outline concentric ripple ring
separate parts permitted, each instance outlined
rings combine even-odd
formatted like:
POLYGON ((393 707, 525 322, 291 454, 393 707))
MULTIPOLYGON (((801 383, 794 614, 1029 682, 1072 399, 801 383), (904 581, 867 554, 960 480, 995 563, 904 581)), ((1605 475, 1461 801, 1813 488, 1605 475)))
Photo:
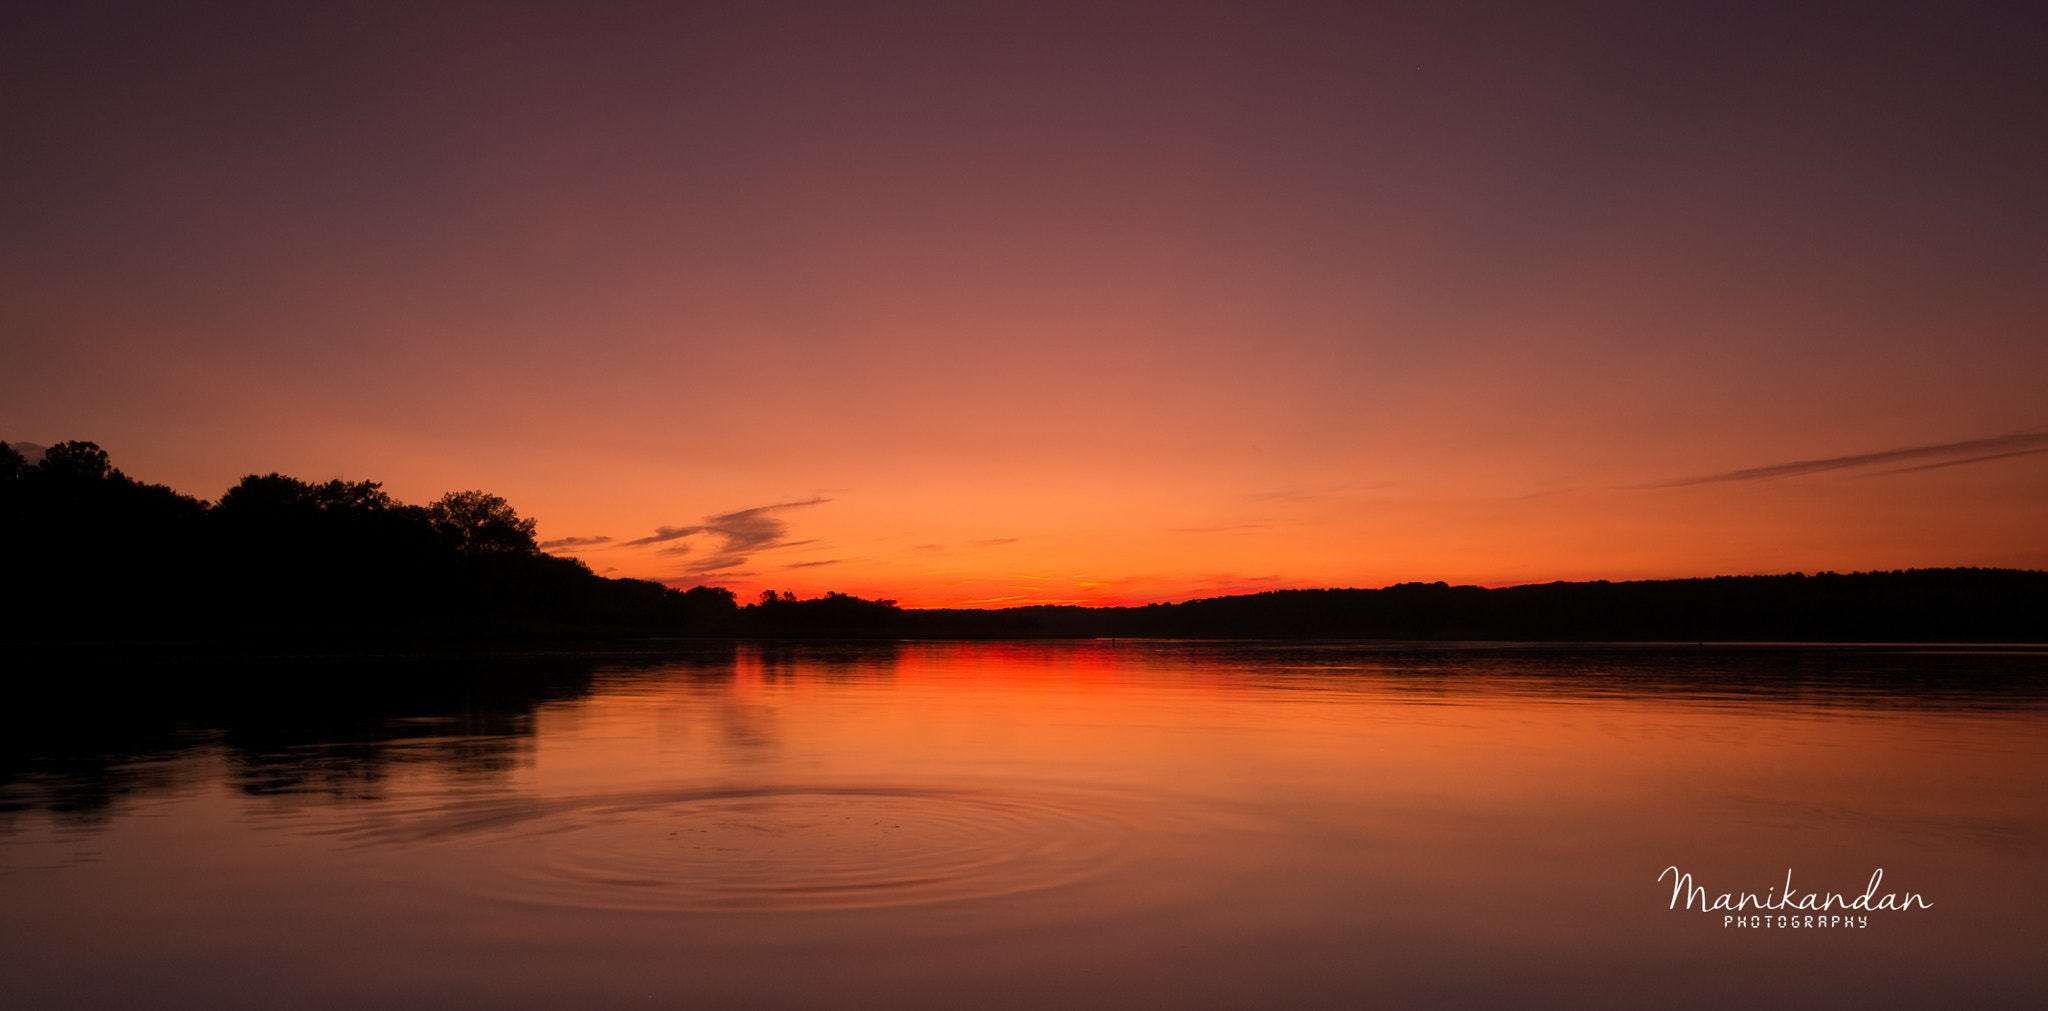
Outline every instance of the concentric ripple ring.
POLYGON ((775 785, 553 798, 497 799, 440 808, 351 832, 360 844, 426 846, 459 842, 465 858, 453 884, 500 899, 579 908, 679 911, 841 909, 956 901, 1060 887, 1108 872, 1129 852, 1130 825, 1103 802, 1055 794, 867 786, 775 785))

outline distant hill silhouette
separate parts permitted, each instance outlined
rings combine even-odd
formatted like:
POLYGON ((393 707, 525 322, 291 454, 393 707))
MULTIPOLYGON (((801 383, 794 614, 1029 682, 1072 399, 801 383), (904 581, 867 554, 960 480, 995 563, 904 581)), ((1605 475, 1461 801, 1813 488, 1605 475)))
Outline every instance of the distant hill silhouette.
POLYGON ((454 492, 427 506, 399 504, 372 482, 309 483, 277 474, 249 475, 212 503, 128 478, 91 442, 62 442, 42 450, 36 463, 0 442, 0 520, 7 532, 0 600, 0 637, 17 642, 164 640, 332 642, 622 636, 1351 638, 1392 640, 2048 642, 2048 571, 1969 568, 1545 584, 1498 588, 1411 583, 1376 589, 1287 590, 1133 607, 1030 606, 993 610, 904 610, 892 602, 834 593, 808 600, 769 591, 744 607, 723 587, 671 588, 650 581, 600 577, 579 561, 544 554, 534 540, 534 525, 501 498, 481 491, 454 492))

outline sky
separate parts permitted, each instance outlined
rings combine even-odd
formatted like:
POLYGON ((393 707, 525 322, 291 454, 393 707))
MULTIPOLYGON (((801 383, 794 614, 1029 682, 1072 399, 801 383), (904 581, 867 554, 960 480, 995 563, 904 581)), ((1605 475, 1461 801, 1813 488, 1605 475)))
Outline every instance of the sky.
POLYGON ((0 440, 95 440, 132 476, 212 499, 249 472, 378 481, 405 502, 480 487, 537 519, 543 542, 610 575, 813 594, 834 589, 921 606, 1144 602, 1286 587, 1650 578, 1963 565, 2048 568, 2048 6, 2021 3, 1135 4, 284 4, 20 2, 0 11, 0 440))

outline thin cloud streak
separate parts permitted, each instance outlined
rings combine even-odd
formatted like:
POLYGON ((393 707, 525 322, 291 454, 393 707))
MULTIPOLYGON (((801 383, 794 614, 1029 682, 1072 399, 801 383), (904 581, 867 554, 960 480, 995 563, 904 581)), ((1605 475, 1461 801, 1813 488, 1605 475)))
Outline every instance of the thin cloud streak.
POLYGON ((570 550, 610 543, 614 539, 608 536, 578 537, 574 536, 542 542, 537 545, 540 550, 570 550))
POLYGON ((1892 462, 1958 456, 1990 450, 2008 450, 1989 454, 1889 472, 1902 473, 1965 464, 2048 451, 2048 432, 2032 431, 1954 443, 1906 448, 1744 469, 1720 474, 1640 486, 1648 488, 1670 488, 1795 476, 1892 462))
POLYGON ((721 555, 704 560, 683 570, 682 575, 690 576, 728 575, 727 570, 746 563, 749 557, 745 555, 721 555))
POLYGON ((622 543, 621 547, 641 547, 677 539, 700 532, 705 528, 699 527, 678 527, 662 526, 656 528, 656 534, 622 543))
POLYGON ((707 578, 740 578, 757 576, 761 573, 753 571, 713 571, 707 572, 690 573, 658 581, 679 588, 685 583, 689 583, 707 578))
POLYGON ((1990 461, 2048 453, 2047 447, 1987 455, 1883 471, 1864 476, 1874 477, 1918 472, 1990 461))

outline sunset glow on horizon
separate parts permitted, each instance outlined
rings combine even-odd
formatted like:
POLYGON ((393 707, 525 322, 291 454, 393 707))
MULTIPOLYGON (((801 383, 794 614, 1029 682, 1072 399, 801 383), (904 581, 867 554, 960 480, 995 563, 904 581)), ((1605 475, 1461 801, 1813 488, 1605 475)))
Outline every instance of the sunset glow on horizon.
POLYGON ((212 500, 246 473, 377 481, 407 503, 480 487, 538 519, 543 546, 609 575, 813 595, 832 589, 919 607, 1137 603, 1291 587, 1649 578, 1951 566, 2048 567, 2048 114, 2040 13, 2009 7, 1606 6, 1428 11, 1313 5, 547 6, 441 4, 320 12, 252 4, 206 24, 156 5, 8 13, 0 97, 0 441, 95 440, 131 476, 212 500))

